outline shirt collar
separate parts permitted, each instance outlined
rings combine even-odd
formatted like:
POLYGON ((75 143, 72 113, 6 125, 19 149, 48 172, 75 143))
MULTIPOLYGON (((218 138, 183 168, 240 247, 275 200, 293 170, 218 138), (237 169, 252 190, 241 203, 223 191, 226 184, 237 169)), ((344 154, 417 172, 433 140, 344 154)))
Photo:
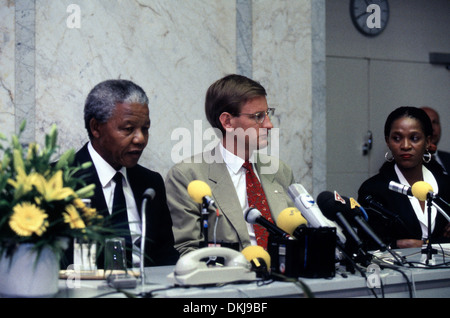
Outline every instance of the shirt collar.
MULTIPOLYGON (((219 150, 221 154, 224 161, 228 168, 236 174, 238 173, 245 161, 245 160, 237 156, 228 150, 223 146, 222 142, 220 142, 219 145, 219 150)), ((254 161, 254 157, 252 154, 252 156, 249 160, 252 164, 254 161)))
MULTIPOLYGON (((432 189, 433 187, 433 192, 438 193, 438 185, 436 180, 432 173, 423 165, 422 164, 422 169, 423 177, 424 181, 431 185, 432 189)), ((395 171, 398 177, 401 184, 412 186, 408 182, 398 167, 396 163, 395 165, 395 171)))
MULTIPOLYGON (((104 160, 92 146, 91 141, 88 144, 88 150, 91 157, 99 178, 102 187, 105 187, 112 179, 117 172, 109 163, 104 160)), ((119 171, 123 174, 126 181, 127 179, 126 167, 122 167, 119 171)))

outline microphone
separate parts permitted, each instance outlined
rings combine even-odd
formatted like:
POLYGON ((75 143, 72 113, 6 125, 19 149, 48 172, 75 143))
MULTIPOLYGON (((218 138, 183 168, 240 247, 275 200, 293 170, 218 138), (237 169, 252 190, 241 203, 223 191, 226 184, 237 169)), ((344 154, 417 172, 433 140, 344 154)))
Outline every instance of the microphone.
POLYGON ((214 200, 211 198, 212 194, 211 190, 209 186, 206 182, 199 180, 195 180, 190 182, 187 188, 188 193, 189 195, 196 203, 203 204, 208 208, 212 206, 217 209, 217 207, 214 200))
POLYGON ((411 187, 398 183, 394 181, 390 181, 389 185, 389 189, 395 192, 406 195, 411 196, 413 196, 411 189, 411 187))
POLYGON ((148 188, 143 194, 143 198, 146 199, 148 199, 153 200, 156 194, 155 190, 152 188, 148 188))
POLYGON ((253 224, 258 224, 262 226, 268 230, 268 232, 274 235, 279 236, 283 238, 290 238, 289 234, 285 232, 274 224, 263 217, 261 213, 258 209, 254 208, 249 208, 245 213, 245 219, 248 223, 253 224))
POLYGON ((290 235, 297 238, 299 237, 301 229, 307 226, 307 221, 302 215, 298 209, 290 207, 283 210, 279 215, 276 222, 277 226, 290 235))
MULTIPOLYGON (((379 247, 381 251, 386 250, 386 245, 382 241, 371 228, 366 221, 368 219, 365 211, 360 205, 354 198, 348 198, 344 196, 340 196, 335 190, 334 198, 335 196, 335 204, 336 214, 343 212, 344 216, 346 215, 356 224, 368 235, 374 240, 379 247)), ((355 234, 351 233, 349 234, 353 236, 355 234)), ((333 215, 330 216, 333 217, 333 215)))
POLYGON ((416 197, 419 201, 426 201, 429 194, 432 199, 432 205, 435 206, 438 211, 445 217, 448 222, 450 222, 450 218, 447 214, 434 200, 437 200, 445 204, 448 208, 449 204, 446 202, 435 193, 433 191, 432 186, 427 183, 423 181, 419 181, 414 184, 414 193, 411 187, 404 185, 391 181, 389 184, 389 189, 399 193, 407 195, 416 197))
POLYGON ((337 223, 342 226, 345 231, 350 235, 360 249, 363 245, 363 243, 357 234, 354 230, 350 225, 345 217, 342 212, 346 210, 346 203, 344 199, 335 191, 333 193, 329 191, 325 191, 320 193, 317 199, 317 203, 320 209, 327 218, 333 221, 339 222, 337 223))
POLYGON ((144 261, 146 234, 146 211, 147 201, 149 200, 153 200, 156 194, 155 190, 152 188, 148 188, 148 189, 144 191, 141 212, 141 227, 142 229, 140 247, 140 264, 141 280, 141 284, 144 285, 145 284, 144 261))
POLYGON ((435 201, 438 201, 442 203, 448 207, 449 205, 448 203, 441 198, 440 198, 438 194, 434 192, 432 186, 428 183, 424 181, 419 181, 415 183, 414 183, 412 187, 411 188, 412 193, 417 199, 421 201, 426 201, 429 196, 432 200, 432 205, 435 206, 438 211, 446 218, 448 222, 450 222, 450 218, 440 206, 435 203, 435 201))
POLYGON ((399 216, 386 208, 379 202, 375 200, 372 196, 373 195, 367 195, 362 201, 366 208, 370 208, 379 214, 383 217, 386 218, 386 217, 391 218, 395 221, 400 225, 401 225, 404 230, 412 237, 411 231, 410 230, 399 216))
POLYGON ((432 199, 440 199, 440 198, 437 193, 434 193, 433 190, 432 186, 428 183, 424 181, 419 181, 415 183, 414 183, 412 187, 411 186, 411 191, 414 196, 421 201, 426 201, 428 198, 429 195, 432 199))
POLYGON ((387 216, 398 219, 398 215, 395 214, 387 209, 379 202, 375 200, 372 196, 373 195, 367 195, 363 200, 363 205, 372 209, 380 214, 384 216, 387 216))
POLYGON ((368 216, 367 213, 363 207, 352 197, 348 198, 343 196, 344 199, 347 199, 347 206, 349 203, 350 207, 350 210, 356 210, 356 213, 361 216, 367 221, 368 220, 368 216))
POLYGON ((245 247, 241 252, 252 266, 252 270, 256 272, 258 277, 268 278, 270 273, 271 265, 271 258, 269 254, 263 247, 255 245, 245 247))
MULTIPOLYGON (((216 205, 214 200, 211 198, 212 194, 211 189, 207 183, 203 181, 199 180, 194 180, 189 183, 187 189, 188 193, 191 198, 197 203, 202 204, 203 208, 202 209, 202 222, 204 241, 205 246, 208 246, 209 241, 208 236, 208 214, 209 214, 207 210, 212 206, 216 209, 216 215, 219 216, 219 211, 216 205)), ((214 243, 215 241, 215 234, 214 236, 214 243)))
POLYGON ((324 216, 321 210, 317 205, 315 201, 312 197, 301 184, 293 184, 289 186, 288 192, 291 198, 302 215, 307 221, 309 226, 314 228, 327 227, 335 227, 337 236, 342 243, 346 243, 346 238, 342 231, 341 227, 337 224, 324 216))
MULTIPOLYGON (((367 222, 365 221, 369 218, 367 218, 367 215, 363 209, 355 199, 351 198, 349 200, 350 207, 349 212, 353 212, 352 216, 354 221, 376 242, 379 247, 381 251, 385 251, 387 247, 371 228, 367 222), (360 216, 365 214, 365 217, 360 216)), ((342 198, 346 199, 345 197, 342 198)))

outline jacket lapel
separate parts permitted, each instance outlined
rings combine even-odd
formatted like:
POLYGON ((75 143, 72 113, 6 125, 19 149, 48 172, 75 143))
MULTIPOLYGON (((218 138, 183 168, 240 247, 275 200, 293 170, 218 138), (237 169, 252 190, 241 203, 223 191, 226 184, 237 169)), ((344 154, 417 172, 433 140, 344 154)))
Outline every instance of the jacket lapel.
MULTIPOLYGON (((260 179, 262 187, 266 196, 273 219, 276 223, 276 220, 281 211, 288 207, 285 198, 287 194, 279 182, 274 182, 276 173, 278 168, 278 162, 267 161, 261 160, 261 156, 257 156, 257 160, 255 164, 256 170, 260 179)), ((273 157, 271 160, 275 160, 273 157)))
POLYGON ((86 175, 84 179, 87 185, 91 184, 95 184, 94 194, 91 198, 91 203, 92 207, 95 207, 98 213, 104 216, 109 216, 106 201, 104 197, 102 186, 99 179, 97 172, 93 163, 86 144, 77 152, 75 159, 76 163, 83 164, 81 163, 90 162, 93 164, 89 168, 81 172, 84 175, 86 175))
POLYGON ((208 176, 209 180, 212 184, 211 189, 213 197, 220 211, 222 211, 223 215, 229 222, 239 237, 240 241, 249 240, 247 227, 241 206, 233 184, 225 163, 224 163, 219 151, 215 148, 209 153, 205 153, 205 160, 213 160, 208 162, 213 162, 207 166, 209 167, 208 176))

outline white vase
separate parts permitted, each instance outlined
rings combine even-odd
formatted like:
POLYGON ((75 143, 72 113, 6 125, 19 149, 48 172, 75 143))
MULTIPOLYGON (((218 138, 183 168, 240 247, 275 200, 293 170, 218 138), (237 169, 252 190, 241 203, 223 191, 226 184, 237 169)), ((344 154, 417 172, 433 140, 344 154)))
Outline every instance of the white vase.
POLYGON ((58 291, 59 269, 59 259, 50 248, 44 248, 36 262, 37 253, 33 248, 33 244, 21 244, 11 256, 6 257, 6 253, 0 256, 0 296, 5 297, 53 297, 58 291))

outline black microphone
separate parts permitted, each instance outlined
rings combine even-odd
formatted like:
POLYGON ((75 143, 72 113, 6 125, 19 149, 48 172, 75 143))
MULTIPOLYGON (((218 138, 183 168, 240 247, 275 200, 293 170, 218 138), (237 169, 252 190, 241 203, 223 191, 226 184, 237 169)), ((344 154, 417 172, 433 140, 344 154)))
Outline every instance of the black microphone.
POLYGON ((363 205, 367 207, 365 208, 370 208, 385 218, 394 220, 396 222, 408 233, 409 233, 410 237, 413 237, 410 230, 399 216, 399 215, 394 213, 386 208, 379 202, 374 199, 372 195, 367 195, 363 200, 363 205))
POLYGON ((290 235, 282 230, 274 224, 263 217, 261 213, 258 209, 254 208, 249 208, 245 213, 245 219, 248 223, 253 224, 258 224, 262 226, 268 230, 271 234, 282 237, 283 238, 290 238, 290 235))
POLYGON ((372 195, 368 195, 363 199, 362 203, 365 207, 370 208, 382 215, 382 216, 386 217, 386 216, 394 218, 398 218, 398 215, 385 208, 382 204, 374 199, 372 195))
POLYGON ((351 214, 350 215, 353 219, 360 227, 367 234, 374 240, 379 247, 381 251, 385 251, 387 247, 386 246, 386 245, 378 236, 372 229, 366 221, 361 215, 363 215, 363 213, 360 206, 358 202, 352 198, 348 199, 346 197, 342 197, 344 200, 347 199, 347 203, 346 205, 348 209, 347 211, 351 214))
POLYGON ((142 229, 140 247, 140 264, 141 280, 141 284, 143 285, 145 284, 144 265, 145 252, 146 230, 146 211, 147 201, 149 200, 153 200, 156 194, 155 190, 153 188, 149 188, 143 193, 143 197, 141 213, 141 225, 142 229))
POLYGON ((348 222, 342 212, 346 210, 346 203, 336 191, 333 193, 329 191, 324 191, 318 195, 317 199, 317 203, 324 216, 333 221, 335 221, 350 235, 360 249, 363 245, 363 243, 355 231, 348 222))

